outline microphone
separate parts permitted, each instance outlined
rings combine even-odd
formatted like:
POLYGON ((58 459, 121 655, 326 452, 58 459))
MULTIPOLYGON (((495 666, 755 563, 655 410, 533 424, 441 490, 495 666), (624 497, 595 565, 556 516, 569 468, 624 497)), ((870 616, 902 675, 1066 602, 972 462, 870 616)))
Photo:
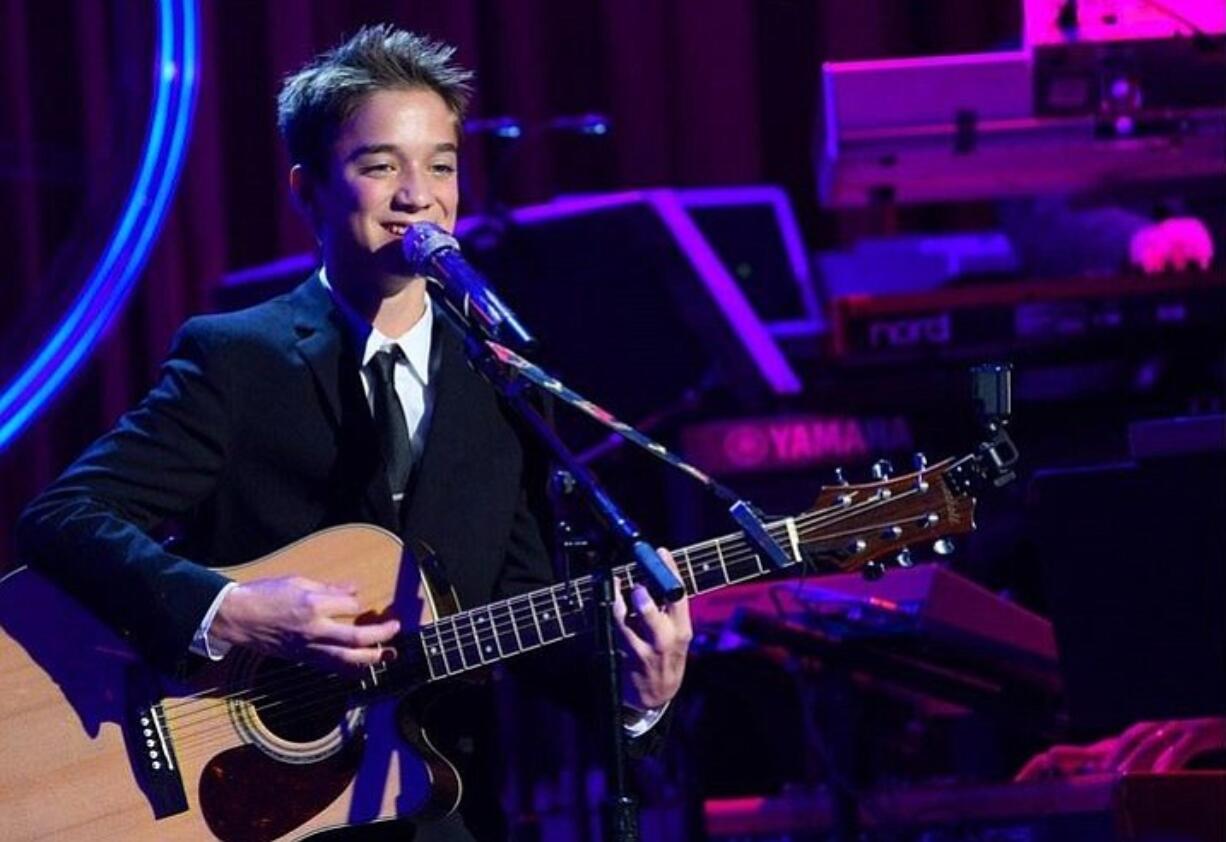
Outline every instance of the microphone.
POLYGON ((429 282, 428 290, 459 318, 482 333, 485 338, 519 351, 531 350, 537 342, 514 314, 493 291, 487 282, 466 260, 461 253, 458 241, 451 235, 433 223, 420 222, 410 225, 402 241, 403 254, 412 273, 426 277, 429 282))

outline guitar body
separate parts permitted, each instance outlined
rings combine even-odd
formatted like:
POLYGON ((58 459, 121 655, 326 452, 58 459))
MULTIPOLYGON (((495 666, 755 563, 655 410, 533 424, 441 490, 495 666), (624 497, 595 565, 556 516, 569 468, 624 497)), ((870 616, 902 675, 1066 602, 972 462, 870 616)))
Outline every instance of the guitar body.
MULTIPOLYGON (((323 829, 406 816, 428 817, 448 814, 460 803, 458 772, 434 750, 419 725, 438 689, 424 688, 404 696, 376 696, 367 705, 353 701, 356 683, 238 650, 180 683, 151 671, 125 641, 38 573, 22 567, 0 582, 0 671, 6 686, 0 697, 0 733, 6 760, 0 767, 0 839, 55 839, 194 840, 214 838, 231 842, 301 839, 323 829)), ((396 615, 403 623, 432 621, 439 606, 455 610, 449 592, 435 594, 413 565, 401 565, 403 546, 397 537, 375 526, 353 525, 324 530, 259 560, 223 571, 237 581, 297 575, 328 581, 339 570, 358 587, 364 608, 356 623, 396 615)))

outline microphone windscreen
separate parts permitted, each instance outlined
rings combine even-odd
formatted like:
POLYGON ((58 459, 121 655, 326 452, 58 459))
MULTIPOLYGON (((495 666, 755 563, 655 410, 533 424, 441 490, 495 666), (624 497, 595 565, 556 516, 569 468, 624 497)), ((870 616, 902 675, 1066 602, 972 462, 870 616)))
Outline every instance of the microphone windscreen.
POLYGON ((460 250, 458 242, 452 235, 433 223, 419 222, 411 225, 406 232, 402 244, 403 253, 411 272, 418 275, 424 275, 431 259, 439 252, 446 249, 460 250))

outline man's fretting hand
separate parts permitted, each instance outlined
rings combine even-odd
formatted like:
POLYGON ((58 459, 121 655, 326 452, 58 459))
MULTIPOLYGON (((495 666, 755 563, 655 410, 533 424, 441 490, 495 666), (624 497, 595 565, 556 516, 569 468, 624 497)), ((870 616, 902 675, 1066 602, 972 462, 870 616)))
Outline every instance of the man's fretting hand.
MULTIPOLYGON (((646 588, 640 585, 632 590, 631 597, 636 613, 630 616, 619 586, 615 588, 614 614, 620 633, 620 648, 623 654, 622 699, 624 704, 638 710, 658 709, 671 700, 679 690, 683 678, 688 647, 693 635, 687 600, 683 598, 662 608, 656 605, 646 588)), ((676 564, 666 549, 658 552, 667 565, 676 572, 676 564)))
POLYGON ((383 646, 401 629, 398 621, 390 620, 378 623, 355 625, 352 620, 362 611, 355 586, 322 583, 302 577, 283 577, 257 580, 239 585, 225 596, 211 626, 210 638, 291 660, 309 662, 326 669, 347 670, 372 665, 395 656, 394 650, 383 646))

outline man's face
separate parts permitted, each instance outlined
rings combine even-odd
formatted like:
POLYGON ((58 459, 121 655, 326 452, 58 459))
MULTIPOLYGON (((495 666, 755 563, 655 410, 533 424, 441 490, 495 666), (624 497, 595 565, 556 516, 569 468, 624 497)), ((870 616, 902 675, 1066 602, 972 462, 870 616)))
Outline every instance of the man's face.
POLYGON ((456 118, 438 94, 428 89, 383 90, 370 95, 339 128, 331 150, 326 178, 322 182, 300 173, 312 183, 298 192, 311 210, 329 271, 344 275, 349 283, 374 284, 384 290, 394 289, 410 278, 402 256, 401 241, 409 223, 431 221, 449 232, 454 229, 458 207, 458 134, 456 118))

